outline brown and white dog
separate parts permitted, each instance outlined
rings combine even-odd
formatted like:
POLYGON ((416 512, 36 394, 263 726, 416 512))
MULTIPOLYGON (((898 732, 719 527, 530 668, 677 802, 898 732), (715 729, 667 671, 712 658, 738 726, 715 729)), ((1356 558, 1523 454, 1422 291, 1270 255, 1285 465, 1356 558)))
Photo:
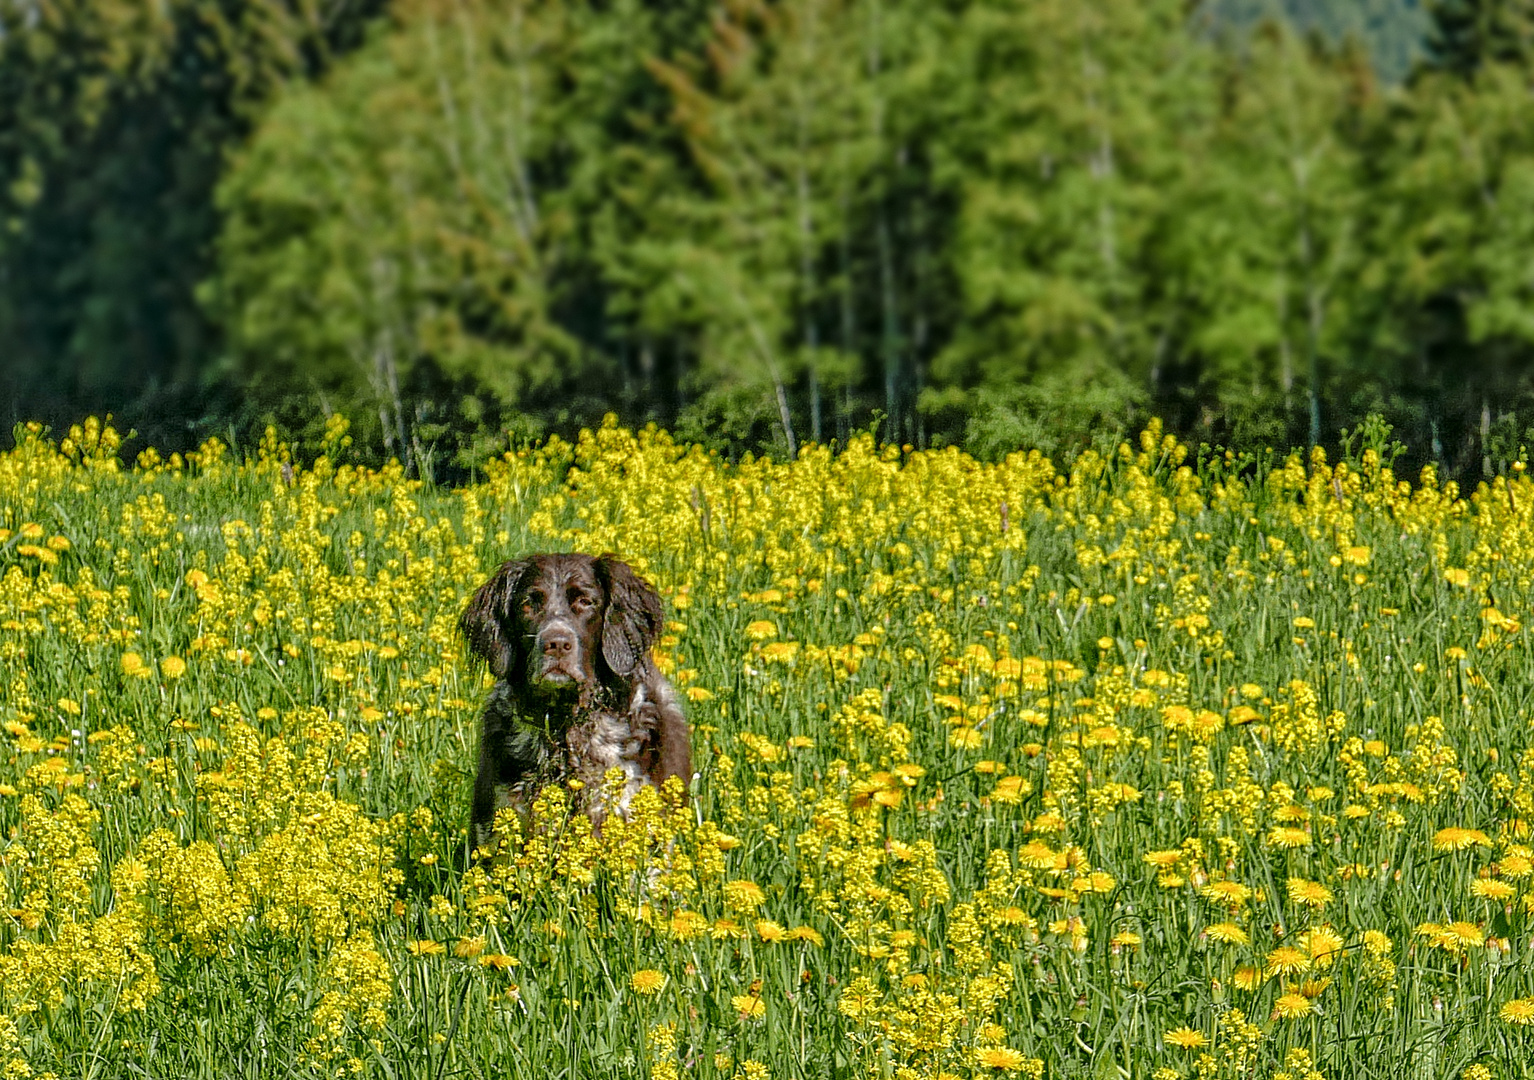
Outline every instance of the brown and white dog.
POLYGON ((471 651, 487 661, 497 680, 482 714, 480 756, 471 809, 471 843, 477 851, 491 848, 494 814, 506 806, 515 809, 525 826, 536 794, 547 784, 583 781, 575 803, 598 827, 609 812, 625 813, 631 796, 646 784, 658 787, 675 775, 686 785, 691 775, 690 733, 673 687, 656 668, 649 652, 665 624, 661 598, 627 564, 609 555, 537 554, 504 563, 472 597, 458 623, 471 651), (606 806, 601 796, 605 772, 617 766, 627 778, 618 806, 606 806))

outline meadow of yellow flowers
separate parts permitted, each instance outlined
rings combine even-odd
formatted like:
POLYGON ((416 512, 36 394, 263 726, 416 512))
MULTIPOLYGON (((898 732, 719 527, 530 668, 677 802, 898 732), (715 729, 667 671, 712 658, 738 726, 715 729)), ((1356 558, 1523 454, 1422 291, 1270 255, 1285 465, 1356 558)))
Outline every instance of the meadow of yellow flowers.
POLYGON ((1347 461, 1198 459, 1154 427, 1110 456, 1084 454, 1065 471, 1033 453, 986 465, 953 450, 912 453, 859 438, 844 450, 738 463, 615 425, 488 462, 476 484, 451 491, 347 465, 345 421, 333 420, 323 457, 296 463, 273 436, 243 461, 219 444, 122 468, 117 433, 93 421, 54 441, 32 426, 0 460, 0 824, 0 1077, 269 1077, 1038 1078, 1502 1078, 1534 1076, 1534 728, 1534 654, 1524 629, 1534 590, 1534 484, 1520 468, 1466 497, 1428 472, 1407 482, 1371 449, 1347 461), (688 698, 699 771, 690 791, 647 792, 597 837, 551 788, 516 859, 462 869, 477 710, 488 683, 453 633, 465 597, 503 557, 565 548, 621 554, 660 586, 670 613, 658 660, 688 698))

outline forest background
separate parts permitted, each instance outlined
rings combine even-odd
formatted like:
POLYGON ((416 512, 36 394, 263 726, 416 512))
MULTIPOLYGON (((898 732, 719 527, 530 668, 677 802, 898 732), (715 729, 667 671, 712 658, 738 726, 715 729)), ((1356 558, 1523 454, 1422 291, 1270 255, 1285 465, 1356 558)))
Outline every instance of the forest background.
POLYGON ((444 479, 512 440, 571 430, 613 410, 629 425, 653 421, 727 453, 786 452, 872 428, 890 442, 961 445, 985 457, 1028 446, 1059 454, 1122 437, 1153 414, 1186 440, 1254 450, 1332 441, 1373 413, 1393 426, 1412 463, 1434 462, 1463 480, 1502 468, 1534 432, 1534 0, 796 0, 0 0, 0 421, 63 424, 105 411, 161 450, 184 449, 213 433, 241 444, 274 423, 285 439, 318 442, 328 415, 349 416, 357 454, 444 479))

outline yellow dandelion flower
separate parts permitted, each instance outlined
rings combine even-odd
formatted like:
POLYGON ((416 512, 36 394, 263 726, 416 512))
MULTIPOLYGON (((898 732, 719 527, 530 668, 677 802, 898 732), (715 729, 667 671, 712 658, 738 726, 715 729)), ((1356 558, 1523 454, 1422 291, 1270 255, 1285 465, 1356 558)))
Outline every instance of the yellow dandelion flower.
POLYGON ((804 941, 817 947, 824 947, 824 938, 822 934, 810 926, 800 926, 789 931, 788 936, 791 940, 797 940, 804 941))
POLYGON ((778 637, 778 630, 775 624, 769 620, 755 620, 747 625, 745 629, 745 637, 751 641, 766 641, 778 637))
POLYGON ((1266 960, 1270 976, 1289 976, 1303 973, 1311 968, 1312 958, 1308 952, 1292 946, 1278 946, 1267 955, 1266 960))
POLYGON ((1261 718, 1261 714, 1257 710, 1246 704, 1241 704, 1233 707, 1228 713, 1228 722, 1234 726, 1243 726, 1261 718))
POLYGON ((750 908, 757 907, 765 903, 766 898, 765 893, 760 886, 749 880, 740 879, 726 882, 722 889, 726 898, 733 906, 741 908, 750 908))
POLYGON ((656 970, 647 968, 636 971, 630 977, 630 988, 637 993, 648 996, 659 992, 665 985, 667 978, 664 974, 656 970))
POLYGON ((1479 947, 1485 945, 1485 935, 1481 928, 1475 924, 1467 921, 1454 921, 1444 928, 1444 933, 1453 938, 1461 947, 1479 947))
POLYGON ((1271 847, 1286 849, 1294 849, 1306 846, 1310 843, 1311 837, 1310 833, 1303 828, 1291 827, 1276 827, 1270 831, 1265 842, 1271 847))
POLYGON ((1325 991, 1332 983, 1331 976, 1317 979, 1307 979, 1300 986, 1299 993, 1308 999, 1313 1000, 1325 991))
POLYGON ((1498 876, 1515 879, 1520 879, 1527 876, 1534 871, 1534 859, 1518 853, 1504 857, 1497 865, 1498 876))
POLYGON ((1025 781, 1021 776, 1014 775, 1005 777, 998 781, 989 796, 995 802, 1006 804, 1018 804, 1025 793, 1024 789, 1025 781))
POLYGON ((1442 852, 1453 852, 1462 851, 1475 846, 1492 847, 1492 842, 1484 831, 1460 827, 1448 827, 1437 831, 1432 840, 1434 850, 1442 852))
POLYGON ((1184 1049, 1201 1049, 1208 1045, 1208 1039, 1204 1032, 1187 1026, 1183 1026, 1164 1033, 1163 1037, 1165 1042, 1184 1049))
POLYGON ((1018 848, 1018 861, 1020 865, 1033 869, 1045 869, 1054 867, 1058 853, 1047 844, 1041 841, 1031 841, 1018 848))
POLYGON ((1221 922, 1206 927, 1204 932, 1210 939, 1227 944, 1244 945, 1249 943, 1249 935, 1242 928, 1235 924, 1227 922, 1221 922))
POLYGON ((1534 1025, 1534 996, 1507 1001, 1498 1012, 1501 1020, 1507 1023, 1520 1026, 1534 1025))
POLYGON ((1506 882, 1486 879, 1479 879, 1471 884, 1470 891, 1473 896, 1480 899, 1486 899, 1498 902, 1505 902, 1517 895, 1517 889, 1506 882))
POLYGON ((766 1012, 765 1002, 761 998, 751 995, 743 994, 732 996, 731 1001, 732 1006, 739 1014, 742 1019, 752 1019, 764 1017, 766 1012))
POLYGON ((979 1047, 975 1052, 976 1063, 982 1067, 1010 1073, 1020 1070, 1027 1059, 1025 1055, 1019 1051, 1005 1046, 979 1047))
POLYGON ((669 924, 671 932, 675 937, 685 940, 700 935, 708 929, 708 919, 700 913, 691 911, 683 911, 672 916, 669 924))
POLYGON ((1253 894, 1253 889, 1239 882, 1225 880, 1206 884, 1199 891, 1205 898, 1229 907, 1238 907, 1246 902, 1253 894))
POLYGON ((1300 993, 1291 992, 1281 996, 1274 1002, 1273 1016, 1278 1019, 1295 1019, 1309 1014, 1313 1011, 1314 1007, 1310 999, 1300 993))
POLYGON ((406 943, 407 951, 414 955, 423 956, 432 956, 446 953, 446 947, 440 942, 432 940, 411 940, 406 943))
POLYGON ((966 726, 953 729, 949 735, 949 743, 957 749, 977 749, 984 745, 984 734, 978 729, 966 726))
POLYGON ((1299 939, 1300 946, 1307 950, 1317 967, 1324 969, 1330 966, 1334 960, 1340 953, 1344 945, 1344 939, 1329 926, 1320 926, 1309 931, 1299 939))
POLYGON ((1287 892, 1290 900, 1295 903, 1318 910, 1328 905, 1334 898, 1333 891, 1320 883, 1292 876, 1287 883, 1287 892))

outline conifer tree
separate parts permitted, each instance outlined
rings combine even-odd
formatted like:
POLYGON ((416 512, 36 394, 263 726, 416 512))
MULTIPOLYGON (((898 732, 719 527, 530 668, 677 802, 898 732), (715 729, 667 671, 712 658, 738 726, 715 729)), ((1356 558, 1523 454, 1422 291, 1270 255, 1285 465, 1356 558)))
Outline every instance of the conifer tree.
POLYGON ((828 256, 848 230, 848 200, 873 163, 871 88, 859 46, 858 4, 842 0, 787 0, 779 5, 745 2, 726 6, 700 59, 652 63, 652 69, 674 96, 674 120, 685 139, 700 186, 659 202, 653 237, 635 252, 653 284, 644 303, 647 319, 658 325, 693 329, 700 363, 693 377, 706 389, 697 407, 744 438, 770 414, 790 455, 803 437, 791 397, 802 384, 812 441, 825 437, 825 402, 854 375, 856 358, 836 347, 829 326, 828 256))
POLYGON ((1431 21, 1427 36, 1424 63, 1430 69, 1446 71, 1462 79, 1470 78, 1489 63, 1504 63, 1527 66, 1534 58, 1534 3, 1529 0, 1431 0, 1428 6, 1431 21))
POLYGON ((1354 272, 1362 260, 1361 220, 1365 204, 1357 149, 1350 136, 1349 118, 1369 100, 1369 75, 1357 53, 1326 56, 1280 24, 1270 23, 1254 36, 1245 59, 1227 61, 1225 104, 1203 167, 1189 189, 1178 229, 1182 243, 1194 245, 1183 254, 1196 313, 1189 323, 1189 341, 1205 391, 1235 425, 1259 424, 1245 433, 1284 444, 1301 434, 1313 443, 1321 439, 1327 362, 1343 356, 1354 272), (1291 431, 1279 418, 1300 420, 1291 431))
POLYGON ((211 270, 208 251, 218 223, 211 196, 229 147, 247 134, 257 110, 280 84, 314 76, 357 43, 383 0, 173 0, 156 4, 106 0, 42 0, 0 4, 0 358, 0 394, 25 415, 63 422, 86 410, 130 412, 151 439, 186 441, 188 423, 222 427, 237 404, 209 394, 205 373, 219 346, 219 332, 194 301, 197 285, 211 270))
POLYGON ((475 440, 507 429, 536 432, 548 418, 598 419, 618 370, 603 334, 600 270, 591 235, 595 207, 610 193, 622 122, 651 40, 643 4, 626 2, 617 10, 543 0, 411 0, 395 7, 398 28, 350 58, 323 87, 296 88, 280 100, 219 191, 227 222, 219 242, 220 272, 206 299, 228 325, 235 354, 265 401, 297 415, 312 414, 315 397, 377 418, 370 432, 384 449, 422 470, 446 454, 479 454, 475 440))
POLYGON ((1111 430, 1132 423, 1135 409, 1147 399, 1174 327, 1175 309, 1158 290, 1156 237, 1167 221, 1170 194, 1181 183, 1211 101, 1203 47, 1184 31, 1182 5, 1171 0, 1014 3, 986 0, 966 9, 955 46, 953 118, 943 150, 958 180, 962 208, 953 257, 965 314, 958 334, 934 370, 953 390, 928 394, 929 408, 955 407, 973 414, 972 431, 988 428, 999 442, 1054 442, 1054 426, 1111 430))

